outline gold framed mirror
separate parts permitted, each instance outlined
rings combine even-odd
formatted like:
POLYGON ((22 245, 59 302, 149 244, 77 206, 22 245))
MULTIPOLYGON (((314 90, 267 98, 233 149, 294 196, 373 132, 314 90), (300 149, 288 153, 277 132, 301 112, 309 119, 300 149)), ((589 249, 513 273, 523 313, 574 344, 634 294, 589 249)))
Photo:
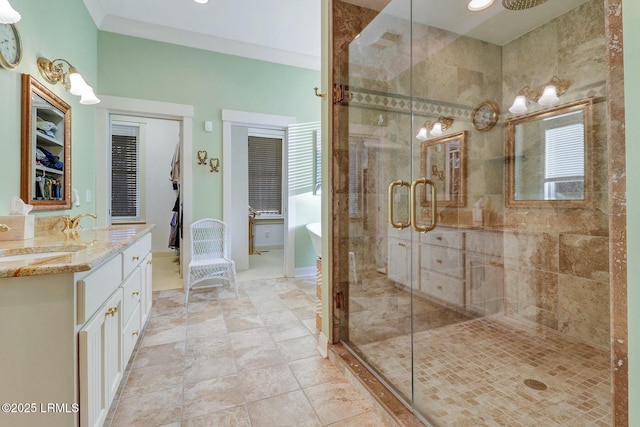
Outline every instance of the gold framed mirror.
POLYGON ((21 157, 21 197, 24 202, 33 205, 33 211, 71 209, 71 107, 29 74, 22 74, 22 114, 21 157))
MULTIPOLYGON (((467 197, 466 190, 467 184, 466 180, 467 142, 468 134, 466 130, 455 134, 426 141, 421 144, 421 172, 422 176, 434 182, 436 190, 437 205, 445 207, 466 207, 467 197)), ((429 206, 431 196, 430 192, 422 191, 421 206, 429 206)))
POLYGON ((588 202, 592 180, 588 158, 592 128, 592 112, 593 98, 571 103, 512 118, 506 122, 506 150, 505 154, 506 168, 506 207, 582 207, 588 202))

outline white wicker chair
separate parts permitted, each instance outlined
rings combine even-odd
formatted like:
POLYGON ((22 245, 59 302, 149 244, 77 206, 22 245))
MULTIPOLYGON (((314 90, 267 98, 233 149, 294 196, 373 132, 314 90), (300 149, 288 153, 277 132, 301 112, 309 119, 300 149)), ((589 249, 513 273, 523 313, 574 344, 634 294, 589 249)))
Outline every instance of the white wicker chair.
POLYGON ((230 286, 234 285, 237 299, 238 291, 234 261, 228 258, 227 249, 227 228, 224 222, 214 219, 200 219, 190 225, 191 244, 191 259, 187 271, 187 277, 185 283, 185 300, 188 304, 189 292, 192 288, 202 288, 220 285, 217 284, 194 287, 197 283, 210 279, 223 279, 228 281, 230 286))

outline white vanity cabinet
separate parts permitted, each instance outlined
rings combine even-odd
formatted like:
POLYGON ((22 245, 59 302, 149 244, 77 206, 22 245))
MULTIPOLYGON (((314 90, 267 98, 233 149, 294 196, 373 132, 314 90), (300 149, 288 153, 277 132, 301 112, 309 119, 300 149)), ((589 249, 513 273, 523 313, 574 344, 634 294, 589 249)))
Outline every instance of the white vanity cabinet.
MULTIPOLYGON (((104 280, 102 289, 112 287, 117 281, 116 288, 108 300, 94 313, 92 318, 83 326, 79 333, 79 373, 80 395, 80 426, 98 427, 102 425, 122 379, 124 370, 129 360, 141 331, 141 303, 147 296, 143 294, 148 291, 146 284, 146 261, 151 249, 151 235, 147 234, 106 263, 103 268, 109 271, 110 279, 104 280)), ((99 269, 85 279, 78 281, 78 288, 87 287, 95 276, 104 277, 104 271, 99 269)), ((90 299, 90 294, 85 293, 86 297, 90 299)))
POLYGON ((439 228, 421 236, 420 256, 420 291, 431 297, 457 307, 463 307, 465 303, 464 256, 464 248, 465 236, 463 232, 455 229, 447 230, 439 228))
POLYGON ((413 279, 413 292, 439 303, 464 310, 475 315, 488 315, 501 312, 504 308, 504 269, 502 232, 483 229, 470 229, 450 227, 438 227, 432 231, 421 235, 412 244, 410 231, 389 229, 388 236, 388 252, 387 277, 402 287, 410 287, 413 279))
MULTIPOLYGON (((0 412, 0 426, 13 425, 24 427, 91 427, 103 425, 141 331, 149 317, 151 298, 151 233, 145 232, 129 245, 112 254, 103 262, 85 272, 65 272, 17 277, 0 278, 0 378, 0 402, 16 403, 15 412, 0 412), (25 412, 25 403, 29 411, 25 412)), ((73 265, 69 265, 69 271, 75 271, 73 265)))
POLYGON ((122 340, 122 291, 119 287, 112 296, 80 331, 78 335, 79 345, 80 410, 81 426, 101 426, 105 419, 111 402, 117 390, 123 375, 122 340))

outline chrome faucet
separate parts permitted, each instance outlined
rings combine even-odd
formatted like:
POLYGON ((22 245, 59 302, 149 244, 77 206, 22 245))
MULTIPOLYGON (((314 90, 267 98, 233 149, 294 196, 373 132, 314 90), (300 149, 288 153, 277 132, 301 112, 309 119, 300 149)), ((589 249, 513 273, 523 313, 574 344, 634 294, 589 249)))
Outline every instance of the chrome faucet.
POLYGON ((94 219, 97 218, 97 215, 92 213, 82 213, 84 214, 80 214, 73 218, 68 217, 70 216, 65 216, 63 217, 64 225, 63 231, 71 231, 79 229, 79 225, 80 219, 84 217, 89 216, 93 217, 94 219))

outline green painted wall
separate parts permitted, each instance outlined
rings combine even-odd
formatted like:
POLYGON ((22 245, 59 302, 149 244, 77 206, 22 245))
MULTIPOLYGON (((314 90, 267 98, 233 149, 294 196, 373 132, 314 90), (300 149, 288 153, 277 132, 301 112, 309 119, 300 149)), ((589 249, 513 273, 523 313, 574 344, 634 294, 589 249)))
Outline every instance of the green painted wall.
MULTIPOLYGON (((294 116, 299 123, 319 120, 321 104, 313 94, 313 87, 319 86, 320 72, 228 55, 105 32, 100 32, 98 38, 99 68, 98 93, 109 95, 193 105, 195 110, 193 136, 193 151, 207 150, 209 157, 219 157, 222 161, 222 132, 221 109, 227 109, 288 116, 294 116), (213 120, 213 132, 204 132, 204 120, 213 120)), ((194 165, 193 188, 193 220, 208 216, 222 218, 223 185, 222 174, 211 174, 208 168, 194 165)), ((195 158, 183 160, 196 163, 195 158)))
POLYGON ((640 426, 640 409, 637 404, 640 400, 640 289, 638 285, 640 281, 640 215, 640 194, 634 184, 640 183, 640 169, 634 166, 634 160, 640 159, 640 122, 638 118, 640 114, 640 81, 637 77, 640 73, 640 20, 640 2, 636 0, 623 0, 623 13, 625 78, 627 186, 627 212, 628 276, 627 280, 628 298, 629 384, 629 426, 640 426))
POLYGON ((94 193, 95 185, 94 161, 95 157, 95 107, 79 105, 79 98, 68 93, 60 84, 52 85, 46 82, 37 69, 36 60, 41 56, 50 59, 64 58, 75 66, 89 84, 96 88, 97 80, 97 29, 81 0, 56 0, 53 8, 51 0, 11 0, 12 5, 22 16, 22 20, 16 24, 22 38, 23 52, 22 62, 15 70, 0 69, 0 144, 2 145, 3 161, 2 183, 0 187, 0 215, 7 214, 9 197, 20 194, 21 73, 30 74, 67 102, 72 108, 72 186, 78 189, 83 201, 82 206, 71 211, 54 211, 35 213, 39 216, 67 213, 74 215, 81 212, 95 211, 95 204, 83 202, 87 189, 94 193))

